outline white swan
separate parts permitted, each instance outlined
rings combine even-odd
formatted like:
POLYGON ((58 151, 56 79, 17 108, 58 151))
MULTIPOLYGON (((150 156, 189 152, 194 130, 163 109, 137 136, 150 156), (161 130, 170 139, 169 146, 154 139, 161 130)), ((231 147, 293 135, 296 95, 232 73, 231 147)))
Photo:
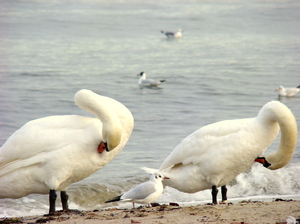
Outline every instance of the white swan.
POLYGON ((166 35, 166 37, 171 38, 181 38, 182 36, 182 32, 184 32, 180 29, 179 29, 175 32, 165 31, 161 31, 161 33, 166 35))
POLYGON ((20 198, 32 193, 45 194, 49 194, 49 203, 50 201, 49 213, 53 213, 55 210, 56 191, 61 191, 61 198, 64 211, 68 209, 66 189, 71 184, 81 180, 89 176, 107 164, 123 149, 131 134, 134 123, 131 112, 123 105, 117 101, 113 99, 99 95, 89 90, 79 90, 75 96, 75 101, 78 106, 94 114, 98 118, 93 118, 74 115, 56 116, 52 116, 30 121, 13 134, 0 149, 0 198, 20 198))
POLYGON ((296 95, 300 90, 300 84, 299 86, 295 88, 296 87, 284 88, 283 86, 279 86, 279 88, 274 91, 278 91, 280 97, 281 96, 292 97, 296 95))
POLYGON ((139 86, 142 87, 156 87, 162 83, 166 81, 164 80, 148 79, 146 77, 146 73, 144 72, 142 72, 137 75, 137 76, 141 76, 140 77, 138 81, 139 86))
POLYGON ((163 187, 162 180, 165 179, 169 179, 168 177, 164 177, 162 174, 158 173, 153 173, 148 181, 140 184, 123 194, 115 197, 105 202, 106 203, 119 201, 126 202, 133 202, 133 208, 135 208, 134 203, 144 204, 148 204, 148 207, 152 207, 150 203, 157 199, 162 193, 163 191, 163 187))
MULTIPOLYGON (((266 168, 273 169, 277 169, 282 167, 288 163, 293 155, 296 146, 297 138, 297 124, 294 116, 286 106, 277 101, 272 101, 263 106, 257 117, 253 118, 233 120, 227 120, 215 123, 202 127, 187 137, 179 143, 161 165, 159 171, 170 178, 169 180, 164 180, 163 184, 177 189, 184 192, 192 193, 212 188, 213 203, 217 203, 217 187, 222 186, 222 200, 227 201, 226 190, 226 184, 232 179, 252 166, 254 161, 263 163, 266 168), (281 139, 279 147, 277 151, 265 157, 260 157, 278 135, 279 128, 281 132, 281 139)), ((148 172, 153 170, 145 168, 148 172)))

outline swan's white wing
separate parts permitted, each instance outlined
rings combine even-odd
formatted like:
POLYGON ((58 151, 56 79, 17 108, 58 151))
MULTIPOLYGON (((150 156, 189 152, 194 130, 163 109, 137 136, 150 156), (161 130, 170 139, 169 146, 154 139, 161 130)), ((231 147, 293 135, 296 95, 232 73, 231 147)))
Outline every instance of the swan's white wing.
POLYGON ((102 132, 96 130, 101 130, 102 124, 98 119, 93 118, 89 118, 72 115, 73 116, 53 116, 30 121, 12 135, 2 147, 0 150, 0 170, 9 163, 16 162, 9 170, 11 171, 20 167, 28 166, 36 163, 43 162, 44 157, 40 155, 44 152, 56 151, 77 144, 76 148, 80 148, 80 143, 82 146, 91 145, 96 145, 100 143, 102 132), (23 160, 30 159, 27 161, 23 160))
MULTIPOLYGON (((194 163, 193 164, 210 162, 215 157, 224 154, 224 156, 228 156, 228 153, 232 153, 236 148, 235 142, 239 143, 244 141, 236 141, 246 134, 247 130, 243 129, 244 123, 249 123, 254 119, 240 119, 238 120, 231 120, 218 122, 204 127, 199 129, 181 141, 174 149, 171 153, 165 160, 162 164, 159 170, 168 172, 168 170, 177 164, 181 164, 185 165, 190 163, 194 163), (228 144, 229 141, 232 144, 228 144)), ((247 142, 246 138, 245 140, 245 144, 249 144, 247 142)))
MULTIPOLYGON (((14 133, 1 148, 0 153, 0 163, 2 164, 13 160, 29 158, 42 152, 54 151, 79 141, 78 137, 81 139, 88 138, 94 138, 96 135, 101 137, 101 132, 89 136, 85 131, 92 127, 92 123, 97 122, 101 129, 101 122, 96 119, 77 116, 69 116, 53 116, 30 121, 14 133)), ((83 142, 87 142, 87 139, 83 142)))

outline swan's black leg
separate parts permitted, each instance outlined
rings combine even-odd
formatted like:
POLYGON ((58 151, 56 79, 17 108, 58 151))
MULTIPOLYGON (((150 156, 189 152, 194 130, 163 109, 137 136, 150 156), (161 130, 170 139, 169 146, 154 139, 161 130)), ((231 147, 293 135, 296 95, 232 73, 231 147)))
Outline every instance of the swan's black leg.
POLYGON ((217 198, 218 190, 216 186, 214 186, 216 185, 212 186, 212 202, 213 204, 217 204, 217 198))
POLYGON ((67 195, 66 191, 61 191, 61 197, 62 207, 64 211, 67 211, 68 209, 68 200, 69 196, 67 195))
POLYGON ((227 190, 226 185, 222 186, 221 187, 222 201, 223 202, 227 201, 227 190))
POLYGON ((49 214, 53 214, 55 211, 55 204, 57 196, 56 191, 54 190, 50 190, 49 195, 49 214))

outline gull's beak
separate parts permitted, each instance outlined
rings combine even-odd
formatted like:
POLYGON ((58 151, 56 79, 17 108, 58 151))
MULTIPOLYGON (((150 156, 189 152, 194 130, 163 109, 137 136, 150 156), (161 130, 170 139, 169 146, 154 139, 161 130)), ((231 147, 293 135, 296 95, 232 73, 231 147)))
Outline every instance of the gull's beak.
POLYGON ((162 179, 169 179, 171 178, 165 177, 162 179))

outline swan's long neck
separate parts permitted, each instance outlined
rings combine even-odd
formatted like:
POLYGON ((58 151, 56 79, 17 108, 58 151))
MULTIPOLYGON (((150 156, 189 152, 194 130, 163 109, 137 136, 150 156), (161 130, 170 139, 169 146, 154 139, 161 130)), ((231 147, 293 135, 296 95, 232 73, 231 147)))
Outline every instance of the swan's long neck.
POLYGON ((272 101, 264 106, 261 111, 258 117, 261 115, 262 122, 277 122, 280 128, 281 134, 280 144, 276 152, 270 154, 266 156, 266 160, 271 164, 268 168, 274 170, 282 167, 286 165, 290 160, 293 156, 297 141, 297 137, 298 133, 296 120, 294 116, 290 110, 283 104, 277 101, 272 101))
POLYGON ((122 134, 122 128, 120 120, 115 111, 111 109, 110 105, 113 100, 107 97, 101 96, 89 90, 79 90, 75 95, 75 103, 81 108, 90 112, 95 115, 101 120, 103 124, 102 133, 103 141, 107 143, 109 151, 113 149, 120 143, 122 134))

